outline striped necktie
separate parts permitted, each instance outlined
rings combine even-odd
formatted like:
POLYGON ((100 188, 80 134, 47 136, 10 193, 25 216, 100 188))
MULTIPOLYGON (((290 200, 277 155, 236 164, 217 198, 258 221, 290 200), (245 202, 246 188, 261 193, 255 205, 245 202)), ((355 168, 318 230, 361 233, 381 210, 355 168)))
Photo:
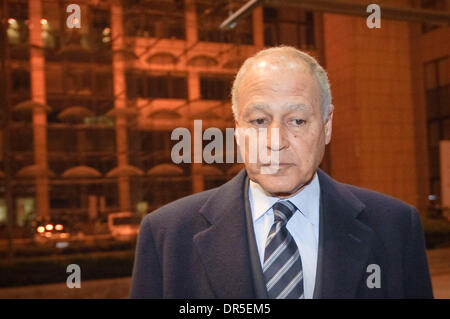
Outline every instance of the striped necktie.
POLYGON ((273 205, 274 217, 275 221, 271 228, 268 236, 266 242, 264 257, 263 271, 269 298, 276 299, 295 299, 304 298, 303 289, 303 275, 301 259, 298 248, 293 238, 286 227, 287 223, 297 209, 289 200, 281 200, 273 205))

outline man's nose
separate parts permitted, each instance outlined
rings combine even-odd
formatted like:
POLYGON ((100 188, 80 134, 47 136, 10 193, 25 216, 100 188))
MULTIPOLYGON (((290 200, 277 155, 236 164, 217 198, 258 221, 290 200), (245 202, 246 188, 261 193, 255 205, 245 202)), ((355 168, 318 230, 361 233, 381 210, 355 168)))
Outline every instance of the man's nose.
POLYGON ((287 136, 286 137, 287 132, 285 126, 278 122, 274 122, 268 127, 267 138, 267 146, 269 150, 274 151, 280 151, 288 147, 289 146, 287 136))

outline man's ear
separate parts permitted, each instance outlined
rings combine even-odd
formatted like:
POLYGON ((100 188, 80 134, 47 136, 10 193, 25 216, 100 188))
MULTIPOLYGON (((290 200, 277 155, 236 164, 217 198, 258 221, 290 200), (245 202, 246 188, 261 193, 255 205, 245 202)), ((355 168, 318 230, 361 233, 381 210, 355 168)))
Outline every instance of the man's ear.
POLYGON ((324 123, 325 129, 325 144, 329 144, 331 140, 332 132, 332 121, 333 117, 334 105, 332 104, 330 104, 330 106, 327 118, 325 124, 324 123))

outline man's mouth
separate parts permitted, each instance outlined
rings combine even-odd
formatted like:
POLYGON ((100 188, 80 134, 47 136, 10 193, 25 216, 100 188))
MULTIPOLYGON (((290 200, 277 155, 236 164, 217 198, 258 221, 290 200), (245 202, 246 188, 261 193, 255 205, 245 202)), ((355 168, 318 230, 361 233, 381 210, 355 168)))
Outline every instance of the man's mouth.
POLYGON ((283 167, 293 166, 296 164, 292 163, 266 163, 268 164, 263 164, 260 166, 265 167, 278 167, 276 166, 283 167))
POLYGON ((290 163, 268 163, 270 164, 265 164, 261 165, 260 169, 260 173, 263 174, 276 174, 282 172, 295 165, 296 164, 290 163))

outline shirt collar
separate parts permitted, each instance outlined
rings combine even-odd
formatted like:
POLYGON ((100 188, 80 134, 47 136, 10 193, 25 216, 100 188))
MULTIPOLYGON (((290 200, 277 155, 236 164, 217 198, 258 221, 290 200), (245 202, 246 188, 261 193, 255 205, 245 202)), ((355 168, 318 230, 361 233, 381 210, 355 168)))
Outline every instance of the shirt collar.
MULTIPOLYGON (((319 221, 320 186, 318 176, 316 171, 311 182, 303 188, 300 192, 293 196, 286 199, 291 201, 306 218, 314 225, 318 225, 319 221)), ((270 211, 271 207, 281 198, 269 196, 259 184, 250 180, 249 183, 249 197, 252 210, 252 216, 254 222, 270 211)))

